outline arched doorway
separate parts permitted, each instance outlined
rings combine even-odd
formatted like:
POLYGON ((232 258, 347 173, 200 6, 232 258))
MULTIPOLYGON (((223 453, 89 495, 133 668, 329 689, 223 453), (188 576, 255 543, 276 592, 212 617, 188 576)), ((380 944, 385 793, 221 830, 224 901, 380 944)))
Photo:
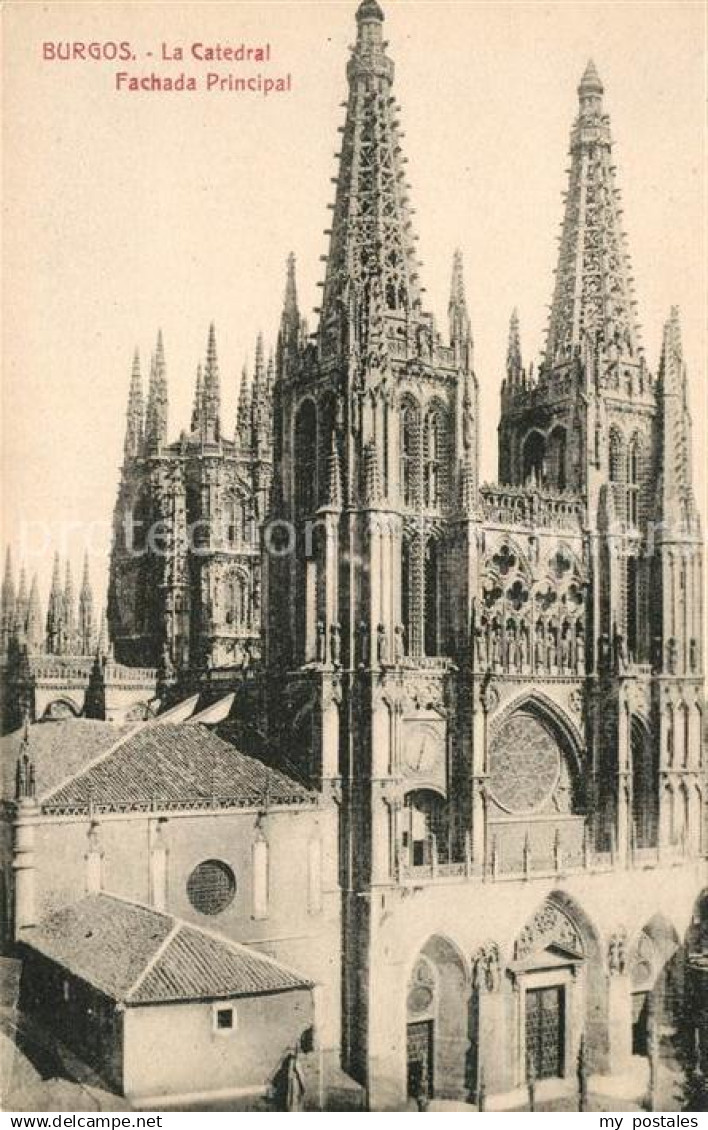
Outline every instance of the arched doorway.
POLYGON ((638 717, 633 716, 631 722, 632 786, 632 802, 635 843, 638 848, 656 847, 658 831, 658 749, 652 741, 645 724, 638 717))
POLYGON ((598 935, 586 916, 570 897, 561 892, 554 892, 541 905, 523 927, 514 944, 512 961, 506 965, 515 987, 514 999, 516 1011, 513 1083, 519 1086, 533 1074, 536 1080, 572 1077, 575 1069, 581 1036, 584 1040, 589 1063, 594 1071, 604 1067, 607 1049, 607 988, 604 976, 598 935))
POLYGON ((462 958, 456 947, 444 937, 432 936, 424 945, 415 959, 407 985, 406 1012, 407 1094, 415 1098, 422 1094, 428 1097, 458 1098, 465 1094, 465 1085, 468 1044, 467 1019, 467 972, 462 958))
POLYGON ((632 1055, 647 1056, 652 1032, 659 1038, 663 1030, 673 1030, 681 1018, 683 1003, 684 961, 679 939, 673 925, 661 915, 654 915, 636 935, 630 951, 629 964, 630 989, 632 997, 632 1055))
POLYGON ((446 858, 449 834, 449 825, 445 800, 441 795, 429 788, 420 788, 407 793, 404 799, 403 822, 401 838, 402 862, 409 867, 428 866, 439 859, 441 854, 446 858))

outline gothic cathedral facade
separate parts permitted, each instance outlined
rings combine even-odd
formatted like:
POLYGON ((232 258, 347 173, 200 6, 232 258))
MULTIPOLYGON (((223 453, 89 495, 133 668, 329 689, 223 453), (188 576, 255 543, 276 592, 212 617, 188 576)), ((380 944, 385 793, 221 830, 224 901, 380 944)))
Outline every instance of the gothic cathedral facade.
POLYGON ((390 60, 383 41, 383 14, 376 0, 363 0, 358 10, 319 327, 307 338, 298 309, 294 265, 289 265, 273 389, 273 485, 264 535, 263 619, 269 739, 339 806, 343 936, 343 1054, 345 1065, 367 1085, 371 1109, 397 1108, 408 1089, 457 1098, 480 1089, 507 1092, 522 1084, 531 1066, 537 1077, 573 1077, 581 1046, 592 1071, 620 1071, 642 1047, 650 1014, 669 1026, 681 996, 683 943, 705 875, 705 768, 702 755, 702 537, 691 484, 690 421, 678 312, 668 316, 658 371, 651 371, 640 343, 602 83, 592 62, 579 83, 564 220, 545 354, 536 372, 522 360, 518 315, 511 316, 499 431, 499 483, 478 481, 480 429, 473 339, 459 254, 454 258, 446 335, 424 309, 390 60))

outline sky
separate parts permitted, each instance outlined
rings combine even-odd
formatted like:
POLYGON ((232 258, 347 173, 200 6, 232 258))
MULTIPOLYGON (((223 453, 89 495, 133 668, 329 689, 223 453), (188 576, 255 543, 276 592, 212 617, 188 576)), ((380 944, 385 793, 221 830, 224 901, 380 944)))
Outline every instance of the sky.
MULTIPOLYGON (((2 540, 22 549, 29 572, 38 571, 45 601, 54 549, 69 554, 76 577, 87 546, 97 590, 104 588, 111 517, 119 477, 132 353, 139 347, 145 378, 158 327, 163 329, 168 370, 171 437, 188 425, 196 366, 204 354, 209 321, 216 321, 225 431, 233 428, 239 374, 260 330, 273 344, 282 302, 286 256, 295 252, 301 307, 314 329, 334 185, 348 46, 355 41, 354 3, 9 3, 4 7, 2 540), (285 94, 117 92, 115 73, 205 76, 207 64, 161 60, 162 51, 193 43, 272 46, 269 64, 218 64, 218 74, 291 76, 291 91, 285 94), (45 60, 43 44, 59 42, 129 42, 135 60, 45 60)), ((672 304, 680 306, 693 412, 698 494, 705 513, 706 296, 705 9, 701 3, 489 3, 388 1, 384 31, 393 60, 427 303, 444 329, 453 251, 463 250, 482 409, 481 478, 495 478, 497 417, 510 311, 518 305, 525 361, 538 360, 550 301, 577 84, 591 55, 603 81, 649 368, 657 366, 662 327, 672 304)))

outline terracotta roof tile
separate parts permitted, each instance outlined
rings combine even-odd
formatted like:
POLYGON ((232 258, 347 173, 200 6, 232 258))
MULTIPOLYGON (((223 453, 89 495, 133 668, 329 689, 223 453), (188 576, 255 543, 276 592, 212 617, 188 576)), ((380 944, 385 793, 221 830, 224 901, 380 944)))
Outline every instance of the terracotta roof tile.
POLYGON ((170 808, 222 806, 257 806, 267 801, 273 804, 316 803, 316 795, 280 772, 243 753, 204 726, 196 723, 170 724, 151 723, 140 727, 107 755, 44 798, 42 810, 49 812, 85 810, 91 802, 95 811, 136 810, 149 807, 170 808))
POLYGON ((122 1000, 144 971, 146 965, 172 930, 173 923, 170 917, 153 910, 104 895, 91 895, 53 913, 23 937, 25 943, 85 981, 117 1000, 122 1000))
POLYGON ((238 995, 254 995, 301 987, 310 983, 299 975, 252 949, 225 942, 209 934, 182 923, 143 980, 130 995, 129 1003, 152 1003, 183 999, 223 998, 238 995))
MULTIPOLYGON (((106 722, 84 719, 69 719, 36 723, 29 727, 29 752, 35 767, 38 798, 42 798, 107 750, 133 729, 136 725, 122 726, 106 722)), ((10 801, 15 799, 15 775, 17 758, 23 747, 24 727, 0 738, 0 799, 10 801)))
POLYGON ((22 935, 24 944, 126 1006, 250 996, 312 986, 310 981, 266 955, 186 923, 167 914, 106 894, 95 894, 58 911, 22 935))

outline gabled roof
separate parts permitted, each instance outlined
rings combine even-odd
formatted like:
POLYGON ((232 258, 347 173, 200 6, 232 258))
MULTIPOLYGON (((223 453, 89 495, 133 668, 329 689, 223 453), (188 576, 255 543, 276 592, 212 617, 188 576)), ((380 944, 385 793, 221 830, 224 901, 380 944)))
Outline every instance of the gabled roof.
POLYGON ((154 909, 103 893, 89 896, 50 915, 37 926, 24 932, 21 940, 28 947, 125 1006, 200 1000, 217 1000, 312 987, 312 982, 266 955, 154 909))
POLYGON ((84 811, 91 806, 94 812, 137 811, 153 808, 169 809, 317 804, 317 796, 278 770, 244 754, 206 727, 198 723, 162 724, 153 722, 139 727, 112 749, 43 798, 42 811, 54 813, 84 811))
MULTIPOLYGON (((135 724, 121 726, 106 722, 83 719, 62 720, 41 722, 29 726, 27 752, 35 767, 38 795, 40 800, 58 786, 117 743, 135 728, 135 724)), ((25 727, 0 738, 0 799, 10 801, 15 799, 15 776, 17 759, 24 751, 25 727)))

